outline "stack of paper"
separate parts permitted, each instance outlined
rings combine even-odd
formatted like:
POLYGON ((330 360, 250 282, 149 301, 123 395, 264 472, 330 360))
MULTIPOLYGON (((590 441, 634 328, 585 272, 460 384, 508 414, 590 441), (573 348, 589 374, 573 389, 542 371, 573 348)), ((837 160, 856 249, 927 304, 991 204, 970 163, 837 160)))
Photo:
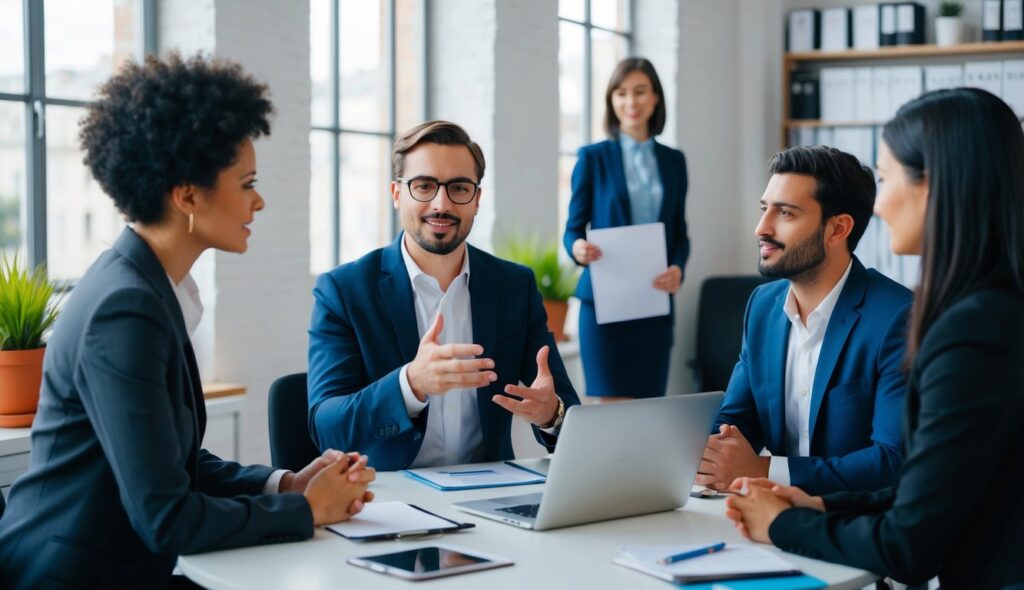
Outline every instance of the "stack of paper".
POLYGON ((543 475, 510 462, 492 462, 473 464, 413 469, 404 471, 407 476, 420 482, 443 491, 461 490, 536 484, 544 483, 546 479, 543 475))
POLYGON ((748 544, 730 543, 721 551, 687 559, 672 564, 662 565, 657 562, 667 556, 698 549, 702 546, 664 545, 638 545, 621 547, 621 556, 614 558, 614 563, 678 584, 687 584, 731 580, 747 580, 785 577, 786 584, 780 587, 796 589, 805 588, 823 588, 827 585, 820 580, 802 575, 799 569, 781 557, 778 552, 748 544))

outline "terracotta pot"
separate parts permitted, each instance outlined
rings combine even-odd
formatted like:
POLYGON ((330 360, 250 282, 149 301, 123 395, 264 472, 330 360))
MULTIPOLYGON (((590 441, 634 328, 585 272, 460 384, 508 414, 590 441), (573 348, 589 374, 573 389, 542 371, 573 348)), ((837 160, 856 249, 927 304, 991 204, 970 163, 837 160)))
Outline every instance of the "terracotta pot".
POLYGON ((0 427, 11 428, 31 426, 37 409, 42 378, 42 369, 45 347, 21 351, 0 351, 0 427))
POLYGON ((556 342, 568 340, 564 333, 564 326, 568 310, 568 302, 564 301, 544 299, 544 305, 547 316, 547 325, 549 330, 554 336, 556 342))

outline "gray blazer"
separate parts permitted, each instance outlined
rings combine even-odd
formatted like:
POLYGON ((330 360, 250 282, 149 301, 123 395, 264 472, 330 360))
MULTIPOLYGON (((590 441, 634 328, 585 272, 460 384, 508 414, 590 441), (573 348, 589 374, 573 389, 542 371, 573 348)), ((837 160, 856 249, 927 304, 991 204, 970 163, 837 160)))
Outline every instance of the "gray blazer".
POLYGON ((179 306, 164 270, 148 245, 131 228, 126 228, 113 246, 92 265, 69 298, 48 342, 39 409, 32 430, 31 463, 28 472, 14 483, 0 525, 0 585, 21 588, 75 587, 80 588, 165 588, 178 555, 257 544, 306 539, 313 535, 312 514, 301 494, 260 495, 271 469, 263 466, 245 467, 219 458, 199 448, 207 420, 194 356, 179 306))

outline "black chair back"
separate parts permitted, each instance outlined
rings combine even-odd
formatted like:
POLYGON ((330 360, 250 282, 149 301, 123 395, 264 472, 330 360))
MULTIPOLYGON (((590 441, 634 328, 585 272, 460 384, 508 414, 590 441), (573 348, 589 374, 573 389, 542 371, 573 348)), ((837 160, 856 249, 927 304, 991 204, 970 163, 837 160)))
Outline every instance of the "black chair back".
POLYGON ((726 390, 741 348, 744 314, 748 300, 754 289, 769 280, 757 275, 709 277, 702 283, 698 316, 696 358, 690 363, 693 370, 693 387, 696 392, 726 390))
POLYGON ((276 468, 287 469, 297 472, 314 460, 320 453, 310 435, 308 419, 307 384, 307 373, 298 373, 281 377, 274 381, 269 390, 268 412, 270 445, 272 465, 276 468))

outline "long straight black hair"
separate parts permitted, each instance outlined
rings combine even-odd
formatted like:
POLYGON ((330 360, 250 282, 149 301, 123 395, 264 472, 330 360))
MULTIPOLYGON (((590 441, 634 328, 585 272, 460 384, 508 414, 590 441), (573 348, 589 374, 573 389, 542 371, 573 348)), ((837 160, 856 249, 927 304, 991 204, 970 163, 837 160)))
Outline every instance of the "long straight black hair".
POLYGON ((883 130, 882 138, 913 181, 927 179, 929 192, 923 243, 921 277, 912 309, 907 348, 909 362, 913 359, 930 327, 942 313, 963 296, 983 288, 998 287, 1024 295, 1024 132, 1019 121, 1009 106, 997 97, 981 89, 960 88, 927 93, 903 106, 883 130))

